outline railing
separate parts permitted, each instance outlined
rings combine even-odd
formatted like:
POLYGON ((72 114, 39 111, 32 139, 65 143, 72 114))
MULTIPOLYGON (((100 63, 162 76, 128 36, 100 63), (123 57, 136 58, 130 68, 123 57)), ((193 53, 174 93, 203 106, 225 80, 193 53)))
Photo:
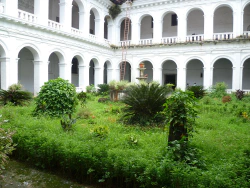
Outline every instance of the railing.
POLYGON ((76 35, 82 35, 83 33, 84 32, 78 29, 72 28, 71 29, 71 33, 72 33, 76 35))
POLYGON ((250 38, 250 31, 244 31, 243 33, 243 37, 246 38, 250 38))
POLYGON ((0 2, 0 14, 3 13, 4 13, 4 4, 0 2))
POLYGON ((199 34, 201 35, 190 35, 186 36, 186 41, 188 42, 190 42, 195 41, 193 42, 199 41, 203 41, 204 39, 204 34, 199 34))
POLYGON ((97 36, 92 34, 89 34, 89 38, 93 40, 97 40, 97 36))
POLYGON ((48 26, 55 29, 62 30, 63 29, 63 25, 57 22, 50 20, 48 20, 48 26))
POLYGON ((153 39, 143 39, 139 40, 139 45, 152 45, 153 43, 153 39))
POLYGON ((25 21, 36 23, 37 21, 37 16, 33 14, 20 10, 18 10, 18 18, 20 19, 27 20, 25 21))
POLYGON ((121 47, 124 46, 130 46, 131 42, 131 40, 127 40, 129 41, 120 41, 120 45, 121 47))
POLYGON ((172 44, 177 43, 177 37, 165 37, 161 39, 161 43, 166 44, 172 44))
POLYGON ((214 33, 213 38, 215 40, 228 40, 233 39, 233 33, 231 32, 229 33, 214 33))

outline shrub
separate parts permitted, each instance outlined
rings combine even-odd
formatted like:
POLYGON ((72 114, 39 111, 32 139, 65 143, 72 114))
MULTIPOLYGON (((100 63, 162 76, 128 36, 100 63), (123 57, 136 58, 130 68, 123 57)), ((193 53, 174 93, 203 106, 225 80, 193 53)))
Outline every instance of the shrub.
POLYGON ((210 95, 212 97, 217 98, 221 98, 226 95, 227 95, 226 88, 227 90, 227 85, 223 82, 217 82, 210 90, 209 96, 210 95))
POLYGON ((118 82, 114 80, 109 82, 110 95, 111 95, 110 97, 112 101, 118 101, 118 93, 128 87, 128 82, 124 80, 120 81, 118 81, 118 82))
POLYGON ((96 126, 92 129, 91 129, 90 133, 91 132, 95 137, 104 138, 109 134, 109 128, 106 126, 102 126, 98 125, 100 126, 96 126))
POLYGON ((242 99, 244 96, 244 91, 243 91, 239 89, 238 91, 237 89, 235 95, 238 100, 242 100, 242 99))
POLYGON ((107 95, 109 92, 109 85, 107 84, 98 84, 98 89, 97 90, 98 94, 103 95, 107 95))
POLYGON ((87 95, 87 93, 82 91, 83 92, 77 93, 77 97, 80 102, 81 107, 85 107, 86 103, 87 95))
POLYGON ((113 18, 111 19, 115 19, 121 12, 120 6, 116 5, 114 5, 110 7, 109 10, 109 15, 113 18))
POLYGON ((5 131, 4 129, 0 128, 0 173, 2 169, 4 169, 5 164, 6 164, 8 159, 8 155, 11 154, 14 149, 15 145, 16 144, 13 144, 12 136, 14 133, 10 131, 5 131))
POLYGON ((212 103, 212 99, 208 96, 205 96, 200 100, 204 103, 202 104, 206 104, 207 105, 212 103))
POLYGON ((75 110, 76 106, 78 102, 76 93, 75 86, 67 81, 61 78, 56 78, 58 79, 50 80, 43 85, 35 101, 36 105, 34 112, 34 115, 42 114, 46 115, 59 117, 60 116, 67 114, 72 114, 75 110))
POLYGON ((61 125, 64 131, 71 131, 73 130, 73 126, 76 122, 76 119, 73 119, 70 113, 67 118, 67 116, 63 116, 63 120, 59 121, 61 122, 61 125))
POLYGON ((6 105, 7 103, 11 103, 16 106, 20 105, 24 105, 27 102, 33 99, 33 96, 31 92, 27 91, 21 90, 22 86, 19 82, 18 84, 14 84, 10 86, 9 86, 8 90, 6 90, 0 89, 0 100, 1 104, 6 105))
POLYGON ((198 99, 202 98, 205 94, 205 89, 204 91, 203 86, 190 86, 186 89, 193 92, 195 97, 198 99))
POLYGON ((126 94, 123 100, 122 100, 126 105, 123 109, 123 115, 122 120, 127 123, 132 124, 136 124, 145 125, 153 123, 160 123, 163 119, 164 118, 160 118, 159 112, 160 112, 164 109, 163 104, 165 103, 167 94, 172 90, 169 87, 165 86, 160 86, 160 84, 156 83, 149 83, 151 84, 144 83, 140 83, 142 84, 133 85, 129 86, 126 90, 126 94), (156 118, 157 115, 157 120, 156 118))
POLYGON ((178 92, 174 92, 171 97, 167 99, 166 103, 164 104, 165 108, 166 117, 169 124, 169 133, 168 142, 171 147, 171 143, 176 140, 179 141, 184 139, 186 142, 188 139, 188 137, 193 130, 193 126, 195 122, 195 119, 197 115, 197 112, 195 108, 196 104, 196 100, 193 94, 193 92, 185 91, 187 92, 179 91, 178 92))
POLYGON ((224 103, 230 102, 232 99, 228 94, 227 96, 223 96, 222 101, 224 103))
POLYGON ((86 92, 89 93, 95 93, 96 91, 96 89, 94 85, 92 84, 88 86, 86 86, 86 92))

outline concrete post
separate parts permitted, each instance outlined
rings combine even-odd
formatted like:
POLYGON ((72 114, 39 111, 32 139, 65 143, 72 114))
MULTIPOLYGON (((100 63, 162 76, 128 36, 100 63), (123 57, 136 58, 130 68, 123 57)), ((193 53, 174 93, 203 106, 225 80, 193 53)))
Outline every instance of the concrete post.
POLYGON ((34 14, 37 15, 38 19, 38 23, 42 25, 46 26, 48 25, 48 21, 49 9, 48 10, 49 4, 49 0, 35 0, 34 3, 35 3, 34 6, 34 14))

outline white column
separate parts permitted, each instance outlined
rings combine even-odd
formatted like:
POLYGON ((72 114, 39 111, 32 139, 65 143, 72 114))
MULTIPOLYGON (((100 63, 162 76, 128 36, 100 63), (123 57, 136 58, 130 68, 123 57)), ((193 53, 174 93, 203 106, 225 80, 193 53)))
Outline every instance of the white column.
POLYGON ((244 67, 242 65, 240 68, 240 82, 239 89, 242 90, 243 88, 243 71, 244 67))
POLYGON ((86 79, 84 76, 85 76, 84 71, 84 66, 83 65, 79 65, 78 67, 79 75, 79 87, 83 87, 84 85, 84 83, 86 79))
POLYGON ((213 22, 213 18, 214 18, 212 13, 208 12, 210 13, 206 13, 204 16, 204 39, 207 40, 212 40, 213 38, 213 26, 214 26, 213 22))
POLYGON ((242 22, 243 18, 241 20, 241 11, 237 11, 237 9, 234 13, 233 11, 233 38, 235 38, 243 34, 243 30, 241 34, 241 28, 243 28, 243 20, 242 22))
POLYGON ((203 73, 204 71, 203 76, 203 85, 204 89, 209 89, 209 88, 211 85, 211 78, 210 73, 211 69, 208 67, 203 67, 203 73))
POLYGON ((63 24, 64 27, 63 27, 65 31, 70 32, 71 30, 72 14, 72 1, 74 0, 60 0, 59 7, 60 5, 60 23, 63 24))
POLYGON ((233 80, 232 87, 232 91, 234 91, 240 89, 241 78, 240 75, 240 66, 235 66, 237 67, 233 67, 233 75, 232 82, 233 80))
POLYGON ((159 19, 156 17, 154 17, 153 26, 154 26, 153 29, 153 43, 157 44, 161 43, 162 35, 162 27, 163 23, 161 19, 159 19))
POLYGON ((103 15, 100 15, 100 20, 99 18, 97 23, 95 23, 99 26, 94 28, 96 29, 94 30, 98 30, 99 32, 100 33, 96 34, 99 38, 101 40, 105 39, 104 38, 104 26, 105 20, 103 15))
POLYGON ((187 41, 186 40, 187 30, 187 19, 185 14, 183 13, 179 13, 178 16, 178 32, 177 30, 178 34, 178 41, 183 42, 187 41))
POLYGON ((179 89, 184 90, 186 89, 186 68, 180 67, 181 68, 177 68, 177 88, 181 88, 179 89))
POLYGON ((211 67, 210 70, 210 86, 214 85, 213 84, 213 75, 214 67, 211 67))
MULTIPOLYGON (((39 93, 40 89, 44 83, 46 79, 49 76, 45 76, 45 73, 44 75, 46 68, 47 66, 48 68, 48 64, 42 61, 33 61, 34 65, 34 94, 35 96, 39 93)), ((46 75, 48 75, 47 73, 46 75)))
POLYGON ((0 58, 1 66, 1 89, 7 90, 9 86, 10 76, 9 71, 10 63, 10 59, 8 58, 0 58))
POLYGON ((86 12, 83 11, 79 12, 79 30, 84 31, 85 27, 84 17, 85 13, 86 12))
POLYGON ((85 91, 86 89, 86 88, 89 84, 89 70, 90 66, 88 65, 84 65, 83 70, 84 68, 83 72, 85 72, 82 74, 86 75, 84 77, 83 87, 85 91))
POLYGON ((94 71, 95 71, 94 80, 95 87, 97 87, 98 84, 103 84, 104 83, 103 80, 103 76, 104 70, 103 72, 103 67, 96 67, 94 71))
POLYGON ((160 67, 154 67, 153 70, 153 81, 159 82, 161 86, 162 84, 163 86, 162 77, 162 68, 160 67))
POLYGON ((103 22, 99 19, 95 18, 95 32, 94 32, 96 37, 100 37, 101 29, 100 31, 101 27, 101 22, 103 22))
POLYGON ((13 17, 17 17, 18 15, 18 0, 5 0, 5 8, 4 12, 8 15, 13 17))
POLYGON ((109 83, 112 79, 113 81, 113 69, 112 68, 108 68, 107 71, 107 83, 109 83))
POLYGON ((19 58, 10 58, 10 62, 8 63, 10 63, 9 72, 11 69, 11 76, 9 80, 9 85, 15 84, 18 83, 18 64, 19 58))
POLYGON ((67 65, 64 63, 59 63, 59 77, 64 79, 67 80, 67 76, 66 69, 67 65))
POLYGON ((34 3, 35 3, 34 6, 34 14, 38 16, 38 23, 42 25, 47 26, 48 24, 48 23, 49 7, 48 9, 49 5, 49 0, 35 0, 34 3))
POLYGON ((131 43, 136 45, 137 44, 139 43, 140 37, 140 25, 142 24, 138 23, 138 20, 134 21, 132 21, 131 26, 132 26, 131 31, 132 32, 131 35, 132 35, 131 38, 132 36, 131 41, 132 39, 131 43))
POLYGON ((110 20, 108 23, 108 37, 107 35, 108 40, 112 43, 110 44, 115 44, 115 38, 112 31, 113 31, 113 27, 114 25, 113 22, 112 24, 110 20))
POLYGON ((90 29, 90 11, 88 10, 89 11, 85 11, 84 14, 84 31, 83 29, 84 35, 85 37, 89 37, 90 29))

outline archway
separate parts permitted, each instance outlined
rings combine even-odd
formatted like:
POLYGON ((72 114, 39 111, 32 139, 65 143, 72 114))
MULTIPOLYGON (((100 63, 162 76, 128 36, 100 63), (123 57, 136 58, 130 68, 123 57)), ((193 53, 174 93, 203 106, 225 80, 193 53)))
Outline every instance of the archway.
POLYGON ((193 59, 188 62, 186 68, 186 82, 187 86, 198 85, 203 86, 203 78, 204 72, 203 65, 202 61, 201 61, 197 59, 193 59))
POLYGON ((34 93, 34 62, 35 58, 30 48, 26 47, 23 47, 18 54, 19 61, 18 62, 18 81, 23 85, 24 89, 34 93))
POLYGON ((202 10, 198 9, 195 9, 190 12, 189 13, 187 17, 187 35, 197 35, 195 36, 191 37, 187 40, 195 41, 199 41, 203 40, 204 30, 204 14, 202 10))
POLYGON ((154 20, 153 22, 153 17, 149 15, 147 15, 143 17, 141 21, 140 35, 140 39, 152 39, 153 37, 153 31, 154 23, 153 25, 154 20))
POLYGON ((71 24, 72 28, 79 29, 79 21, 80 23, 79 15, 79 11, 80 13, 78 5, 75 0, 72 2, 72 23, 71 21, 72 25, 71 24))
POLYGON ((244 12, 244 20, 243 27, 243 31, 250 31, 250 2, 246 7, 245 5, 244 12))
POLYGON ((110 26, 109 28, 109 26, 111 22, 111 17, 109 16, 105 16, 104 23, 104 39, 106 39, 110 41, 112 36, 112 30, 110 26))
POLYGON ((214 85, 218 82, 225 82, 227 84, 228 88, 228 89, 232 89, 232 72, 233 74, 232 67, 232 62, 229 60, 224 58, 220 58, 222 59, 218 59, 214 64, 213 77, 213 85, 214 85))
MULTIPOLYGON (((131 82, 131 66, 129 62, 126 62, 125 72, 124 79, 124 80, 128 80, 126 81, 131 82)), ((120 78, 121 71, 120 67, 121 68, 120 64, 121 66, 121 62, 119 65, 119 74, 120 72, 119 77, 120 78)))
POLYGON ((104 74, 104 79, 103 79, 105 84, 108 84, 111 80, 111 71, 112 71, 111 67, 112 69, 111 64, 109 61, 106 61, 104 65, 104 72, 103 76, 104 74))
POLYGON ((162 36, 165 37, 176 37, 177 35, 177 27, 178 23, 177 14, 174 12, 168 12, 163 18, 163 25, 162 36))
POLYGON ((56 52, 51 53, 51 55, 49 57, 48 75, 48 77, 49 80, 55 79, 59 77, 63 78, 62 71, 62 67, 61 69, 60 64, 64 64, 64 60, 63 55, 59 52, 56 51, 56 52))
POLYGON ((6 76, 7 72, 6 65, 7 61, 6 63, 6 54, 4 49, 0 43, 0 88, 3 89, 7 89, 6 86, 7 88, 6 83, 6 76))
POLYGON ((79 87, 79 63, 77 57, 74 57, 72 60, 71 75, 71 83, 75 85, 75 87, 79 87))
POLYGON ((94 8, 93 7, 90 11, 90 21, 89 25, 90 23, 89 29, 90 27, 89 33, 93 35, 97 35, 98 37, 99 29, 100 17, 98 11, 94 8))
POLYGON ((246 60, 243 65, 244 66, 243 71, 242 85, 242 89, 245 90, 250 90, 250 58, 246 60))
POLYGON ((147 82, 152 82, 153 80, 153 66, 151 62, 149 61, 143 61, 144 65, 145 69, 146 68, 144 72, 144 76, 147 77, 146 83, 147 82))
POLYGON ((177 85, 177 67, 176 63, 172 60, 166 60, 168 61, 164 61, 162 65, 162 75, 163 85, 168 84, 173 84, 175 88, 177 85))
MULTIPOLYGON (((220 6, 222 7, 217 8, 214 13, 214 33, 228 33, 233 32, 233 12, 231 8, 227 6, 220 6)), ((227 39, 231 37, 227 35, 223 35, 221 39, 227 39)))
POLYGON ((51 20, 55 22, 59 22, 58 23, 61 21, 59 19, 60 15, 59 17, 60 13, 60 8, 59 6, 60 0, 49 0, 49 20, 51 20))
MULTIPOLYGON (((124 33, 125 27, 125 19, 121 22, 120 29, 120 41, 124 41, 125 39, 124 40, 125 31, 124 33)), ((128 37, 128 40, 131 40, 131 31, 132 27, 131 24, 131 20, 130 20, 128 37)))

